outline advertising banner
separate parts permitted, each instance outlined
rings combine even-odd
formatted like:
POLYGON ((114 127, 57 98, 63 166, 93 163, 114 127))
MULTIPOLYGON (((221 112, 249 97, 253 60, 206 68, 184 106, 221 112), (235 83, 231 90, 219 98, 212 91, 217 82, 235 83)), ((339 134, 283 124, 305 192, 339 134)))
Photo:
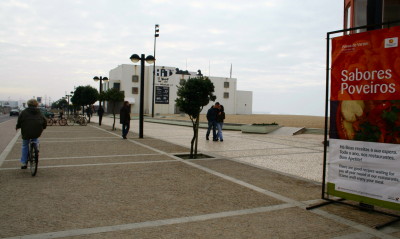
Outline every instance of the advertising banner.
POLYGON ((372 31, 332 38, 331 95, 328 170, 328 194, 352 200, 393 209, 400 210, 400 89, 400 49, 398 40, 400 36, 400 27, 391 27, 393 28, 372 31))

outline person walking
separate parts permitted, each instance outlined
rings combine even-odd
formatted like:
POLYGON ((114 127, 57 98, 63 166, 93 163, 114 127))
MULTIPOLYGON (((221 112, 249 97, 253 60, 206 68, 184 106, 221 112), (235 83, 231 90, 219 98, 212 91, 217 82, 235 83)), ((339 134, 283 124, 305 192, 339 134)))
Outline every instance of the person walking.
POLYGON ((91 107, 91 113, 90 117, 94 116, 93 115, 94 112, 95 114, 95 109, 94 105, 90 105, 91 107))
POLYGON ((127 137, 126 137, 129 131, 130 127, 130 122, 131 118, 130 115, 131 111, 130 109, 130 105, 128 101, 125 101, 122 108, 120 110, 120 122, 122 125, 122 137, 123 139, 127 139, 127 137))
POLYGON ((223 136, 222 132, 223 124, 225 118, 225 114, 223 105, 219 105, 219 110, 216 121, 217 121, 217 130, 218 128, 217 139, 219 139, 222 143, 223 141, 223 136))
POLYGON ((97 112, 99 119, 99 126, 101 126, 103 114, 104 114, 104 110, 102 106, 98 106, 100 107, 98 108, 97 112))
POLYGON ((38 144, 39 142, 38 138, 40 137, 43 131, 47 126, 47 120, 41 112, 38 107, 38 102, 34 99, 32 99, 27 101, 28 108, 22 111, 18 118, 17 124, 16 126, 16 130, 21 129, 22 141, 22 152, 20 161, 21 163, 21 169, 26 169, 27 165, 29 146, 29 140, 31 139, 38 144))
POLYGON ((207 115, 206 115, 208 122, 208 127, 206 135, 206 140, 209 140, 209 137, 211 129, 212 129, 213 135, 213 141, 218 141, 217 134, 216 135, 217 121, 217 117, 219 105, 219 102, 217 102, 207 111, 207 115))
POLYGON ((86 110, 87 115, 88 119, 88 123, 90 123, 90 121, 92 114, 92 110, 91 106, 88 106, 86 110))

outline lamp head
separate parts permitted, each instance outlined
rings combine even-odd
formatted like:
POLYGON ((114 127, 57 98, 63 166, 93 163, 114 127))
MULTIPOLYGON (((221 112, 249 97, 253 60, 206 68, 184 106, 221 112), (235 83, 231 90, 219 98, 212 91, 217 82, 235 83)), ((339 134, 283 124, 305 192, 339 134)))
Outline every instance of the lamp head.
POLYGON ((159 24, 156 24, 155 27, 155 36, 156 38, 159 37, 159 24))
POLYGON ((153 64, 155 62, 155 58, 151 55, 148 55, 145 60, 148 64, 153 64))
POLYGON ((99 79, 100 78, 96 76, 92 79, 97 82, 99 79))
POLYGON ((106 82, 110 80, 106 77, 105 76, 102 80, 106 82))
POLYGON ((137 63, 140 59, 139 55, 135 54, 133 54, 130 58, 130 59, 133 63, 137 63))

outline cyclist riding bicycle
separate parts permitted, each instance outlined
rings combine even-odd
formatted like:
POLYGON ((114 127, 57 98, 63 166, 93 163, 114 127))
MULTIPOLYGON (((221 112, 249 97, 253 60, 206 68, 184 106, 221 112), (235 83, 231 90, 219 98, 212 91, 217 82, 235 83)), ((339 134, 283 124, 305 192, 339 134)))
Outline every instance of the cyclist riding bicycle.
POLYGON ((17 131, 21 127, 22 140, 23 138, 22 146, 21 165, 21 169, 26 169, 27 165, 29 146, 30 139, 38 144, 39 143, 38 139, 43 131, 47 127, 47 123, 46 119, 41 112, 38 107, 38 102, 34 99, 30 99, 27 103, 28 107, 20 113, 17 123, 16 128, 17 131))

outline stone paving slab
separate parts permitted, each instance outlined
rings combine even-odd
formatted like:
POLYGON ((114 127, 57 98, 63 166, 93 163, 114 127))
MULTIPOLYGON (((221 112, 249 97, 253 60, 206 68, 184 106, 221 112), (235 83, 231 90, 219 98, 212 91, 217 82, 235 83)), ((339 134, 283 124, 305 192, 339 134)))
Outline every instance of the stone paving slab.
MULTIPOLYGON (((46 158, 65 157, 92 156, 112 155, 143 154, 148 154, 154 152, 146 148, 121 139, 115 138, 114 140, 102 141, 92 141, 88 142, 84 141, 63 141, 59 142, 55 141, 49 142, 41 141, 40 151, 40 155, 46 158), (110 145, 111 143, 113 143, 111 148, 110 145)), ((15 159, 20 158, 22 141, 17 141, 16 146, 12 150, 6 160, 11 159, 15 159)))
POLYGON ((160 150, 167 153, 173 153, 171 154, 178 153, 190 153, 190 148, 179 146, 175 144, 168 142, 152 138, 150 139, 142 139, 137 142, 139 142, 145 145, 152 147, 156 147, 160 150))
POLYGON ((213 238, 218 238, 241 239, 246 238, 257 239, 274 238, 321 239, 344 235, 357 232, 357 230, 339 224, 321 217, 316 217, 311 214, 297 208, 289 208, 282 210, 231 217, 227 217, 218 219, 213 219, 197 222, 192 222, 154 227, 149 227, 118 232, 101 233, 90 235, 71 237, 63 237, 66 239, 76 239, 85 238, 89 239, 116 238, 139 238, 143 239, 164 238, 190 238, 194 239, 213 238))
POLYGON ((259 136, 259 140, 262 140, 268 142, 272 142, 278 144, 293 146, 298 147, 307 147, 318 148, 322 150, 323 150, 323 146, 322 141, 323 139, 323 135, 301 134, 300 135, 288 136, 275 136, 267 135, 267 137, 263 137, 259 136))
POLYGON ((195 163, 225 174, 230 175, 233 177, 259 187, 262 188, 268 188, 268 190, 299 201, 305 201, 320 198, 321 192, 321 185, 314 182, 302 180, 303 179, 296 179, 292 177, 288 177, 280 173, 251 166, 229 160, 219 159, 214 160, 196 160, 195 163), (282 188, 289 188, 291 189, 282 191, 282 188))
MULTIPOLYGON (((40 168, 44 167, 59 166, 75 166, 91 164, 112 164, 133 163, 154 162, 161 161, 176 160, 164 155, 156 153, 152 154, 132 155, 113 155, 101 156, 83 157, 85 156, 76 157, 40 158, 40 168)), ((6 160, 0 168, 0 170, 13 168, 18 169, 20 165, 19 158, 14 160, 6 160)))
POLYGON ((63 168, 40 168, 38 174, 35 178, 31 178, 28 171, 0 171, 0 186, 1 190, 0 199, 0 218, 8 218, 0 221, 0 237, 6 237, 72 229, 77 228, 99 227, 103 226, 156 220, 243 209, 279 204, 280 201, 188 166, 179 162, 158 164, 122 165, 63 168))
POLYGON ((96 130, 91 127, 75 126, 62 126, 58 127, 47 127, 44 132, 46 133, 41 137, 41 139, 56 138, 67 138, 78 139, 82 137, 83 136, 86 138, 98 138, 105 137, 109 138, 111 136, 106 132, 96 130))
MULTIPOLYGON (((348 219, 361 224, 366 225, 372 228, 379 225, 392 221, 393 217, 388 216, 383 214, 376 213, 371 211, 362 211, 357 208, 346 205, 338 204, 331 204, 320 208, 325 211, 326 211, 335 215, 342 216, 348 219)), ((393 213, 394 212, 383 208, 376 207, 376 209, 385 212, 389 212, 393 213)), ((357 205, 357 203, 350 201, 345 201, 350 204, 357 205)), ((400 225, 398 222, 396 227, 400 229, 400 225)))
POLYGON ((320 160, 323 154, 319 152, 319 153, 296 154, 282 155, 271 155, 255 156, 236 158, 242 162, 255 165, 256 166, 260 165, 267 166, 268 169, 270 169, 303 178, 315 181, 315 182, 322 181, 322 175, 317 173, 322 171, 323 166, 323 162, 320 160))
POLYGON ((225 157, 232 158, 240 157, 253 156, 260 156, 277 155, 302 154, 306 154, 320 152, 315 150, 302 148, 293 148, 288 147, 284 148, 272 148, 260 149, 256 149, 249 151, 238 150, 224 151, 219 151, 218 153, 225 156, 225 157))

